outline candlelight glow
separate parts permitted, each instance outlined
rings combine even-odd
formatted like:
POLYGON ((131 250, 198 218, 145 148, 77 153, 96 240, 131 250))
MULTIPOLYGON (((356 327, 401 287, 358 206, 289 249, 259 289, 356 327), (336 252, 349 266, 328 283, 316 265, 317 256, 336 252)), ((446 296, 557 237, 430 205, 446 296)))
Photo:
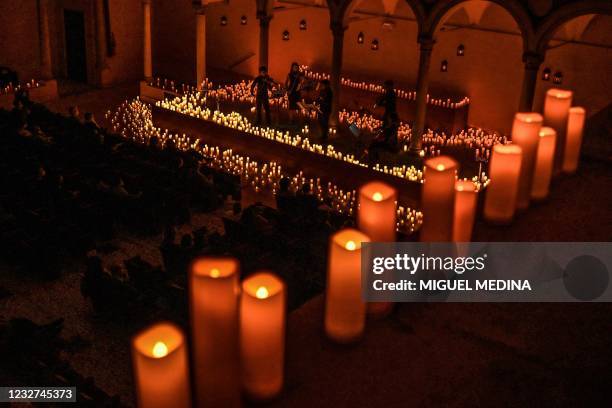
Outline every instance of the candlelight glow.
POLYGON ((220 272, 219 269, 215 268, 212 268, 210 272, 210 276, 213 278, 218 278, 220 276, 220 272))
POLYGON ((383 200, 383 195, 379 192, 375 192, 372 197, 373 200, 377 202, 379 202, 383 200))
POLYGON ((153 357, 157 358, 161 358, 165 357, 168 353, 168 348, 166 344, 163 342, 159 341, 154 344, 154 345, 152 349, 152 353, 153 357))
POLYGON ((269 292, 267 288, 263 286, 261 286, 257 289, 256 293, 256 297, 259 299, 265 299, 269 296, 269 292))
POLYGON ((445 166, 442 164, 438 164, 436 167, 437 170, 439 171, 443 171, 445 170, 445 166))
POLYGON ((354 241, 350 240, 352 241, 348 241, 345 245, 345 248, 350 251, 354 251, 356 249, 356 245, 354 241))

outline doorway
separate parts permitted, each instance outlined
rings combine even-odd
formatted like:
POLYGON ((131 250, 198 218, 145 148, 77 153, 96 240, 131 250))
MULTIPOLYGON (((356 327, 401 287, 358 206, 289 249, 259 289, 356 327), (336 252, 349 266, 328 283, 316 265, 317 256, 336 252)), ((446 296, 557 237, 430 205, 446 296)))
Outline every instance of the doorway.
POLYGON ((85 26, 85 20, 84 13, 80 11, 68 10, 64 10, 64 22, 65 34, 67 79, 85 83, 87 82, 87 66, 86 49, 85 26))

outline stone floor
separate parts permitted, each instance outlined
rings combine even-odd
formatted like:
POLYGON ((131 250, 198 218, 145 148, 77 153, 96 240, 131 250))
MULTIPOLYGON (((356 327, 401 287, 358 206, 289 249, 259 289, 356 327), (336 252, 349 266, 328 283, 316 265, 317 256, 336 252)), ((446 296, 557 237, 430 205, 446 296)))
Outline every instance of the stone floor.
MULTIPOLYGON (((495 407, 533 406, 602 407, 612 405, 610 381, 612 326, 611 322, 612 304, 400 304, 392 315, 382 320, 368 322, 364 338, 353 346, 338 346, 325 339, 322 328, 323 297, 319 295, 288 316, 285 390, 271 405, 275 407, 341 407, 472 406, 495 407)), ((136 328, 97 318, 80 293, 80 276, 85 266, 76 260, 58 281, 44 283, 27 279, 2 266, 0 286, 14 295, 0 300, 1 318, 26 317, 43 324, 59 317, 67 318, 63 334, 67 339, 78 334, 92 345, 65 356, 82 375, 94 377, 97 385, 110 394, 118 394, 125 405, 134 405, 128 340, 136 328)), ((485 241, 609 241, 612 231, 612 167, 609 162, 582 163, 578 174, 554 181, 549 201, 532 206, 507 227, 491 227, 478 219, 473 239, 485 241)), ((66 97, 52 104, 53 109, 64 111, 71 105, 78 104, 83 112, 92 110, 100 120, 107 108, 138 92, 135 85, 66 97)), ((145 240, 121 234, 118 259, 138 253, 151 262, 160 263, 156 249, 160 236, 145 240)), ((219 226, 218 213, 196 219, 195 224, 219 226)))

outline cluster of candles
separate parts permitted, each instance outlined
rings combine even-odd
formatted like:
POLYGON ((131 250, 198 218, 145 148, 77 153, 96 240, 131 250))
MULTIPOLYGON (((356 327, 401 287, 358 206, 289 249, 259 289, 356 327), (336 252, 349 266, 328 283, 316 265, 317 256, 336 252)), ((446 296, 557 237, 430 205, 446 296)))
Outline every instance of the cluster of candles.
POLYGON ((496 133, 490 133, 478 128, 471 128, 452 135, 446 135, 446 133, 437 133, 430 129, 423 135, 422 140, 423 145, 444 146, 451 146, 455 147, 459 146, 463 146, 467 148, 474 149, 483 148, 490 149, 496 144, 505 144, 508 140, 506 136, 496 133))
POLYGON ((12 94, 25 87, 25 88, 29 89, 41 87, 41 83, 33 79, 23 85, 21 84, 14 85, 13 83, 9 83, 7 86, 0 88, 0 95, 12 94))
MULTIPOLYGON (((287 287, 281 278, 269 271, 259 271, 240 282, 240 264, 236 259, 227 257, 202 257, 194 260, 189 268, 189 301, 191 342, 187 341, 182 329, 169 322, 156 323, 134 336, 132 340, 133 369, 138 405, 144 408, 169 407, 188 407, 192 405, 234 407, 240 406, 241 391, 254 401, 266 401, 279 395, 285 382, 285 354, 287 287), (194 378, 192 394, 190 377, 194 378)), ((340 230, 329 239, 326 293, 323 319, 325 335, 333 341, 342 344, 352 343, 362 337, 366 326, 366 312, 377 313, 389 309, 385 304, 364 302, 361 296, 361 251, 363 243, 396 241, 397 191, 390 186, 380 182, 371 182, 361 187, 358 194, 359 208, 357 216, 358 229, 348 228, 340 230)))
POLYGON ((493 147, 491 156, 490 173, 492 181, 487 191, 484 212, 486 220, 498 223, 510 223, 517 209, 522 210, 527 208, 531 200, 542 200, 548 196, 551 177, 562 172, 573 173, 577 169, 585 117, 585 110, 581 107, 572 107, 572 91, 550 88, 546 94, 543 117, 540 113, 517 113, 512 124, 512 144, 498 144, 493 147))
MULTIPOLYGON (((199 152, 207 159, 206 164, 212 167, 241 177, 241 181, 250 185, 257 193, 267 190, 274 194, 279 180, 285 176, 290 178, 292 191, 297 191, 305 184, 309 184, 313 193, 320 201, 329 204, 334 211, 353 216, 357 207, 355 190, 344 190, 331 182, 325 183, 319 178, 306 177, 302 171, 294 175, 287 175, 278 163, 274 162, 260 163, 247 156, 243 156, 235 153, 230 149, 223 150, 218 147, 200 143, 199 139, 186 135, 173 134, 166 129, 155 127, 152 120, 152 112, 149 106, 138 99, 123 102, 114 112, 108 111, 105 118, 110 121, 113 131, 127 138, 139 143, 148 144, 151 137, 156 137, 162 146, 172 141, 179 150, 188 150, 192 149, 199 152)), ((421 212, 406 206, 398 205, 396 217, 397 221, 397 228, 408 233, 416 231, 420 226, 422 216, 421 212)), ((407 175, 411 168, 404 166, 392 169, 397 173, 390 173, 391 169, 385 167, 378 170, 388 174, 407 175)), ((283 141, 285 135, 280 135, 283 141)))
MULTIPOLYGON (((342 123, 353 124, 360 129, 369 131, 370 132, 374 132, 383 125, 383 121, 368 113, 362 113, 355 111, 347 111, 346 109, 342 109, 338 115, 339 122, 342 123)), ((411 128, 409 124, 401 121, 398 128, 398 142, 405 143, 409 143, 411 136, 411 128)))
MULTIPOLYGON (((341 84, 344 86, 365 91, 376 93, 384 93, 385 90, 383 85, 371 83, 363 81, 356 81, 346 77, 341 77, 341 84)), ((458 109, 470 104, 470 99, 466 96, 457 101, 453 101, 449 98, 434 98, 427 94, 427 103, 436 106, 453 109, 458 109)), ((326 73, 312 71, 309 66, 303 64, 300 68, 301 70, 307 78, 317 80, 330 79, 330 75, 326 73)), ((395 88, 396 94, 398 98, 415 101, 416 99, 416 91, 412 90, 406 90, 398 88, 395 88)))

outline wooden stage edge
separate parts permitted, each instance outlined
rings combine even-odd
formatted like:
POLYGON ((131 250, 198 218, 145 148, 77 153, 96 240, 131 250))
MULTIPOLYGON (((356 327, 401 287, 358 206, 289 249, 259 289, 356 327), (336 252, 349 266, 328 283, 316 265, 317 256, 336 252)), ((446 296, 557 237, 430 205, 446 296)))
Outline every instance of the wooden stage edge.
POLYGON ((246 156, 259 162, 277 162, 290 176, 302 171, 306 177, 319 177, 323 183, 332 182, 344 190, 356 190, 362 185, 370 181, 378 180, 393 186, 398 190, 398 197, 399 205, 407 206, 417 210, 420 206, 421 183, 404 179, 308 151, 279 142, 250 134, 238 130, 225 127, 218 124, 165 109, 153 106, 153 121, 155 126, 167 129, 180 134, 184 133, 197 137, 204 143, 224 149, 231 148, 235 153, 246 156))

